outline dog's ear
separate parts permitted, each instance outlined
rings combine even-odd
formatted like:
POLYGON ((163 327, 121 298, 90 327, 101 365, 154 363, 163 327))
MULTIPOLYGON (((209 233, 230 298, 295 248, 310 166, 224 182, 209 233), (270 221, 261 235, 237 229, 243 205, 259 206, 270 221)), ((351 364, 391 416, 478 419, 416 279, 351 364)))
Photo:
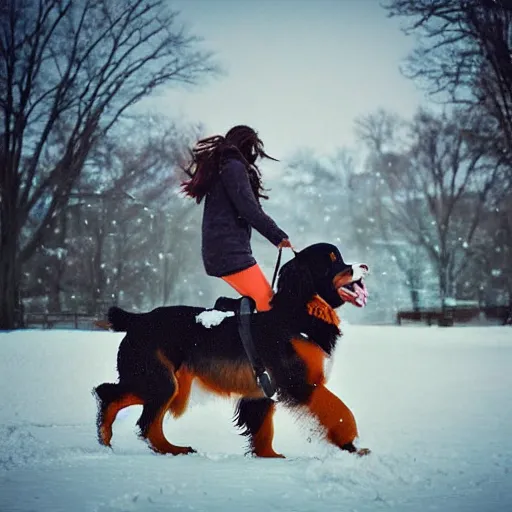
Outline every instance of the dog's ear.
POLYGON ((288 262, 281 268, 277 285, 277 291, 272 300, 272 306, 280 306, 292 308, 295 306, 300 307, 305 305, 311 299, 315 292, 313 280, 311 273, 306 265, 296 257, 288 262))

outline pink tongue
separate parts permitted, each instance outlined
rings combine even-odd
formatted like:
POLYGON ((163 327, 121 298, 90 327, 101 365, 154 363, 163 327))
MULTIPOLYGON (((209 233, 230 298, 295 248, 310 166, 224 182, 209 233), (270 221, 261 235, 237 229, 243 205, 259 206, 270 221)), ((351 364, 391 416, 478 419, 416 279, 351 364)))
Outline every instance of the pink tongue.
POLYGON ((355 294, 356 292, 357 297, 355 298, 355 302, 359 304, 362 308, 363 307, 367 304, 368 296, 368 292, 364 282, 362 282, 362 286, 357 283, 354 283, 353 290, 355 294))

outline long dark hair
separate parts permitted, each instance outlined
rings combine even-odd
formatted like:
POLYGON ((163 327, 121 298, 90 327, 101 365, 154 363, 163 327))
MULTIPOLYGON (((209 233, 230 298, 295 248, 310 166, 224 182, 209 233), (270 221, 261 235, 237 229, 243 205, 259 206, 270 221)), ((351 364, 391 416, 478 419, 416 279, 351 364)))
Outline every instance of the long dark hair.
POLYGON ((248 174, 254 194, 258 201, 262 198, 269 199, 264 193, 260 171, 255 162, 260 157, 276 160, 265 153, 263 144, 256 131, 246 125, 239 125, 230 129, 225 136, 216 135, 199 140, 190 152, 192 158, 190 163, 183 169, 191 178, 182 183, 182 189, 186 195, 195 199, 198 205, 210 189, 214 181, 219 174, 222 160, 228 156, 232 156, 243 162, 248 174))

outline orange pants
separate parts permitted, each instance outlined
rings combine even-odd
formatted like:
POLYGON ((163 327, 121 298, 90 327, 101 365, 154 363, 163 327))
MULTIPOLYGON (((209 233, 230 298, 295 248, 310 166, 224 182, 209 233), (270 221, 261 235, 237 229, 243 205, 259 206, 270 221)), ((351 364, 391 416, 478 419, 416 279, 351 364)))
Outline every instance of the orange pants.
POLYGON ((250 296, 256 303, 256 309, 259 311, 266 311, 271 309, 270 302, 273 295, 273 290, 258 264, 257 264, 237 273, 222 277, 222 279, 238 292, 241 296, 250 296))

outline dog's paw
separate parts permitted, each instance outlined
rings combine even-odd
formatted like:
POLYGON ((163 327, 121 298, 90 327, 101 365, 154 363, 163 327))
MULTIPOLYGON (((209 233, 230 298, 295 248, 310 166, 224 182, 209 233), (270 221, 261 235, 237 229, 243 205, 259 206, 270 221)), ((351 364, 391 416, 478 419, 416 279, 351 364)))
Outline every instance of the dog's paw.
POLYGON ((193 449, 193 448, 189 446, 187 447, 179 447, 182 449, 176 454, 181 454, 185 455, 188 454, 192 454, 197 453, 197 450, 193 449))
POLYGON ((273 451, 271 452, 266 452, 258 454, 253 454, 254 457, 259 458, 278 458, 283 459, 287 458, 283 455, 279 453, 273 451))
POLYGON ((186 447, 171 445, 170 444, 163 447, 157 447, 153 446, 149 443, 148 443, 153 452, 160 455, 170 455, 174 456, 181 455, 185 455, 197 453, 197 451, 191 447, 186 447))

